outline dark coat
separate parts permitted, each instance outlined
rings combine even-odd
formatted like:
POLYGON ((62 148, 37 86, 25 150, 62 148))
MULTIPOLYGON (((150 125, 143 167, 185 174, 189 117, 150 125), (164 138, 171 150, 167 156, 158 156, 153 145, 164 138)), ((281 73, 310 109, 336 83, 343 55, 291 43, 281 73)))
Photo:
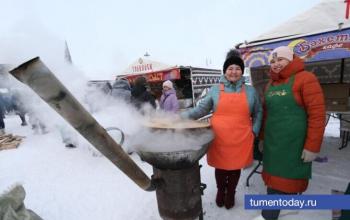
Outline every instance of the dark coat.
POLYGON ((5 102, 1 94, 0 97, 0 118, 4 118, 5 110, 5 102))
POLYGON ((127 80, 116 80, 113 85, 112 88, 111 93, 112 97, 116 98, 120 98, 123 99, 128 102, 131 100, 131 89, 129 84, 127 80))
POLYGON ((137 108, 141 108, 142 105, 148 103, 154 108, 156 108, 156 106, 155 97, 149 92, 147 90, 146 86, 142 84, 135 84, 135 85, 132 89, 131 93, 132 97, 132 102, 137 108))

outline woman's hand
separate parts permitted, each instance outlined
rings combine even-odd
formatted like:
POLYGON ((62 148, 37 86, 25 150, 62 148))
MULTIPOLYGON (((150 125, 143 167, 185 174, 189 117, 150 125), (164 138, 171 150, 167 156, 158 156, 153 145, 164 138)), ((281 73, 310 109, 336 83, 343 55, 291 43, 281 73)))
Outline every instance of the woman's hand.
POLYGON ((305 163, 307 162, 311 162, 316 159, 316 158, 318 154, 319 153, 315 153, 308 150, 304 149, 302 153, 301 158, 305 163))

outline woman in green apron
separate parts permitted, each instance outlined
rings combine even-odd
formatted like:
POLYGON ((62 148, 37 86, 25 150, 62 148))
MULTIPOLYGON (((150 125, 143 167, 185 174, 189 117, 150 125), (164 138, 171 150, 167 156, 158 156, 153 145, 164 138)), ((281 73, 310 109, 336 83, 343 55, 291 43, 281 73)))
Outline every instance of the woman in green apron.
MULTIPOLYGON (((261 135, 261 145, 263 145, 263 171, 262 176, 267 188, 267 194, 299 194, 303 192, 307 189, 308 181, 311 177, 311 163, 316 157, 320 149, 323 137, 325 126, 325 108, 324 99, 321 87, 315 75, 304 70, 304 62, 298 57, 286 46, 282 46, 273 50, 269 58, 271 65, 270 76, 271 78, 264 92, 264 123, 263 131, 261 135)), ((262 210, 262 216, 256 219, 277 219, 281 210, 262 210)))

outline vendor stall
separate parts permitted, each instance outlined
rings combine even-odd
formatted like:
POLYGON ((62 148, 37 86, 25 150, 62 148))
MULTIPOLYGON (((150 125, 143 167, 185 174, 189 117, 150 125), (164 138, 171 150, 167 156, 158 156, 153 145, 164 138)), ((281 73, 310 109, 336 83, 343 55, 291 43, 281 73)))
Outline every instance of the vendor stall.
POLYGON ((322 2, 311 9, 301 14, 272 30, 262 35, 255 40, 237 45, 243 56, 246 66, 250 68, 252 83, 261 94, 268 80, 268 72, 269 70, 268 57, 272 50, 280 46, 288 46, 293 50, 295 54, 304 59, 306 63, 306 69, 314 73, 322 84, 326 100, 327 111, 349 111, 348 102, 350 83, 350 22, 345 17, 346 2, 339 0, 322 2))
POLYGON ((150 86, 152 93, 158 98, 160 98, 162 91, 162 83, 167 80, 170 80, 174 83, 181 109, 189 108, 195 105, 203 91, 215 84, 218 84, 221 74, 221 70, 215 69, 201 68, 189 66, 173 66, 143 58, 139 58, 126 69, 122 74, 117 76, 116 78, 126 78, 130 83, 132 85, 135 79, 141 76, 146 78, 150 86))
MULTIPOLYGON (((346 17, 347 13, 347 1, 341 0, 333 0, 329 1, 323 1, 314 7, 307 11, 298 15, 268 32, 249 42, 241 43, 235 46, 240 50, 246 66, 250 68, 252 85, 256 88, 262 97, 265 86, 269 79, 269 67, 268 58, 272 50, 280 46, 287 46, 291 48, 295 54, 305 60, 306 70, 313 72, 319 80, 323 89, 327 111, 328 115, 335 114, 340 116, 345 113, 350 113, 349 91, 350 89, 350 22, 346 17)), ((348 138, 346 138, 345 143, 343 138, 342 148, 347 145, 348 138)), ((347 137, 349 136, 349 131, 341 133, 347 137)), ((341 128, 345 128, 344 123, 349 123, 344 121, 341 128)))

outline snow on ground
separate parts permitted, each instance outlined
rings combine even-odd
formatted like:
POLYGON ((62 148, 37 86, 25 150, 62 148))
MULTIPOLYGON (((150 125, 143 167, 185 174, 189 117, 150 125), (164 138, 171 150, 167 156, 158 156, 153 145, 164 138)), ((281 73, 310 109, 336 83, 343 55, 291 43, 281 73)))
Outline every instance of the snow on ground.
MULTIPOLYGON (((0 151, 0 192, 4 191, 14 184, 19 183, 23 184, 27 194, 24 204, 46 220, 92 220, 143 219, 147 220, 160 219, 158 212, 155 192, 143 191, 110 162, 102 156, 91 146, 86 141, 80 140, 79 148, 71 149, 65 148, 56 130, 44 135, 34 135, 28 126, 20 127, 20 119, 15 115, 5 117, 6 132, 26 136, 23 143, 17 149, 0 151)), ((350 178, 349 166, 350 168, 350 147, 338 151, 340 143, 339 134, 339 121, 331 118, 327 127, 320 156, 328 156, 328 163, 314 163, 313 176, 306 194, 330 194, 332 189, 345 190, 350 178)), ((243 170, 239 185, 237 189, 236 206, 230 210, 216 207, 215 202, 216 189, 213 169, 206 164, 205 157, 200 162, 203 166, 201 170, 202 182, 208 184, 202 198, 205 215, 204 219, 251 219, 260 214, 258 210, 249 211, 244 209, 244 194, 265 194, 265 187, 259 175, 255 173, 250 181, 251 187, 245 187, 245 179, 253 167, 243 170)), ((331 219, 331 211, 308 210, 300 211, 298 215, 286 216, 280 219, 311 219, 325 220, 331 219)), ((133 153, 132 158, 148 176, 152 175, 152 167, 148 164, 141 161, 137 155, 133 153)))

